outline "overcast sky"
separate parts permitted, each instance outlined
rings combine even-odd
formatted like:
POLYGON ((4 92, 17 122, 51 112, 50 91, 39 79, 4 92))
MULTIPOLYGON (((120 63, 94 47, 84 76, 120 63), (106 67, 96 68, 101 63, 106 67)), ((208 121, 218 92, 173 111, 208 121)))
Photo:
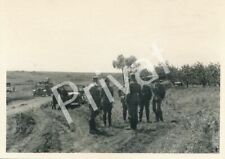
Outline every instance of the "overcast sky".
POLYGON ((1 50, 7 55, 6 66, 8 70, 29 70, 52 71, 71 71, 86 72, 99 71, 108 72, 115 71, 112 66, 112 60, 116 58, 118 54, 133 55, 139 58, 146 58, 155 64, 157 61, 151 54, 151 44, 155 43, 164 50, 162 54, 165 60, 174 65, 191 64, 197 61, 201 61, 205 63, 212 62, 220 62, 221 49, 224 38, 221 33, 221 22, 224 18, 223 10, 224 4, 224 0, 3 0, 2 2, 1 15, 3 15, 1 27, 1 50))

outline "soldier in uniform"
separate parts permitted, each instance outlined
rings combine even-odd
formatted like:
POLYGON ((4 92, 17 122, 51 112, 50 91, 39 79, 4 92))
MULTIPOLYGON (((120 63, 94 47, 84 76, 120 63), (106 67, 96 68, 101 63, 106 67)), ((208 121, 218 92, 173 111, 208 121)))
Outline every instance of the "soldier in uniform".
POLYGON ((138 106, 140 103, 141 87, 137 82, 135 78, 135 76, 133 73, 131 76, 130 88, 130 92, 127 96, 126 100, 128 105, 128 109, 130 120, 129 118, 130 124, 131 129, 132 129, 136 130, 138 121, 138 106))
POLYGON ((89 89, 91 90, 89 90, 92 97, 95 103, 98 108, 98 110, 94 111, 91 105, 89 105, 90 113, 89 127, 89 131, 91 134, 98 133, 98 131, 96 127, 96 123, 95 119, 99 113, 99 112, 101 109, 101 91, 100 87, 98 83, 98 78, 96 75, 94 78, 93 76, 93 81, 94 85, 89 89))
POLYGON ((127 118, 127 114, 128 110, 127 105, 125 99, 125 95, 122 90, 119 89, 118 94, 119 95, 122 106, 123 112, 123 119, 125 122, 127 118))
POLYGON ((154 86, 153 91, 154 95, 152 103, 153 105, 153 111, 155 114, 156 120, 157 121, 155 122, 164 121, 163 119, 163 115, 161 107, 163 99, 164 99, 166 92, 164 86, 161 84, 159 80, 156 80, 154 86))
MULTIPOLYGON (((112 111, 113 103, 111 102, 110 101, 107 96, 103 88, 102 91, 102 95, 101 93, 102 99, 102 103, 103 117, 103 121, 105 126, 106 126, 107 120, 108 117, 108 124, 110 128, 111 126, 111 124, 112 120, 111 122, 112 118, 111 120, 112 111)), ((106 78, 105 81, 108 88, 112 96, 113 96, 113 89, 110 85, 110 82, 108 78, 106 78)))
POLYGON ((57 101, 55 95, 53 93, 52 98, 52 109, 56 109, 57 101))
POLYGON ((143 111, 145 108, 147 122, 150 122, 149 117, 149 111, 150 113, 149 108, 150 102, 152 95, 151 87, 148 85, 143 85, 141 92, 141 101, 140 105, 139 118, 140 123, 142 120, 143 111))

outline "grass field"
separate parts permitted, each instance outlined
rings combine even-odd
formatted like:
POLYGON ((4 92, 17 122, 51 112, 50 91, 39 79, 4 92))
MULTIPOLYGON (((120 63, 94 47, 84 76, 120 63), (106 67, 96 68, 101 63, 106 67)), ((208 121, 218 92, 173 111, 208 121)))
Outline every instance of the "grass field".
MULTIPOLYGON (((47 80, 45 79, 50 78, 54 85, 58 84, 64 81, 70 81, 77 85, 81 84, 86 86, 90 83, 92 82, 92 77, 96 74, 92 73, 80 73, 60 72, 31 72, 19 71, 15 71, 13 72, 7 72, 7 82, 10 82, 16 88, 16 92, 15 92, 8 94, 9 100, 9 101, 25 99, 29 99, 33 98, 32 91, 36 83, 37 82, 47 80)), ((114 73, 110 73, 111 75, 121 82, 122 82, 122 78, 121 74, 114 73)), ((100 77, 100 78, 104 78, 108 75, 107 73, 103 73, 100 77)))
MULTIPOLYGON (((143 122, 138 124, 138 132, 129 131, 129 123, 125 123, 122 119, 122 107, 116 94, 112 115, 113 123, 113 128, 104 128, 101 113, 97 119, 98 127, 104 133, 101 135, 90 135, 88 132, 88 123, 89 113, 88 106, 84 105, 79 108, 72 110, 68 110, 76 126, 76 130, 72 131, 69 127, 61 111, 51 109, 50 103, 43 104, 41 107, 18 113, 11 115, 7 115, 7 152, 117 152, 121 153, 126 152, 179 153, 204 153, 219 152, 220 102, 220 91, 218 87, 208 87, 204 88, 200 87, 192 88, 171 88, 167 90, 166 98, 163 103, 163 108, 165 123, 149 123, 145 122, 145 115, 143 122)), ((11 82, 16 88, 16 92, 7 95, 13 101, 7 106, 9 111, 18 107, 26 107, 26 104, 31 105, 36 104, 45 98, 38 98, 34 100, 32 96, 32 92, 35 82, 46 79, 47 76, 56 84, 65 81, 71 81, 77 84, 83 84, 87 85, 92 79, 93 73, 64 73, 42 72, 7 72, 7 82, 11 82)), ((121 74, 114 74, 112 75, 121 81, 121 74)), ((154 122, 154 115, 151 109, 150 119, 154 122)), ((152 104, 149 108, 152 109, 152 104)))

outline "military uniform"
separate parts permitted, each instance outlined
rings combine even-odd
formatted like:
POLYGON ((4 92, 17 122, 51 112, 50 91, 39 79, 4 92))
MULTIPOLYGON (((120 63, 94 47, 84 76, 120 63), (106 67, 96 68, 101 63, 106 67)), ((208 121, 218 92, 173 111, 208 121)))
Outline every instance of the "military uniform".
POLYGON ((123 120, 126 121, 127 117, 127 112, 128 110, 127 105, 125 99, 125 94, 121 91, 123 90, 119 90, 118 93, 118 94, 120 98, 123 110, 123 120))
POLYGON ((132 129, 136 129, 137 128, 138 118, 138 106, 140 103, 141 86, 136 82, 131 82, 130 85, 130 92, 127 96, 126 100, 127 100, 129 116, 130 118, 130 126, 132 129))
POLYGON ((149 119, 149 111, 150 113, 149 108, 149 106, 152 95, 151 87, 148 85, 143 85, 141 92, 141 101, 140 105, 139 118, 140 123, 142 120, 143 110, 145 109, 147 121, 147 122, 151 121, 149 119))
POLYGON ((56 109, 57 101, 55 95, 53 93, 52 98, 52 109, 56 109))
MULTIPOLYGON (((104 90, 102 88, 102 104, 103 116, 103 120, 105 127, 107 122, 107 116, 108 118, 108 122, 110 128, 111 125, 111 119, 112 111, 113 103, 109 101, 109 100, 104 90)), ((113 89, 112 87, 108 85, 109 86, 107 86, 109 90, 113 97, 113 89)))
POLYGON ((163 85, 159 83, 156 83, 153 89, 154 96, 153 99, 152 103, 153 105, 153 112, 155 113, 156 121, 156 122, 163 121, 163 115, 161 107, 162 101, 164 99, 166 91, 165 93, 165 89, 163 85))
MULTIPOLYGON (((101 91, 100 87, 96 84, 90 88, 90 93, 93 99, 96 104, 96 106, 99 108, 97 109, 101 109, 101 91)), ((95 119, 99 113, 99 110, 94 111, 92 107, 90 106, 92 105, 89 105, 90 113, 89 127, 90 133, 91 131, 95 131, 97 130, 96 128, 96 124, 95 119)))

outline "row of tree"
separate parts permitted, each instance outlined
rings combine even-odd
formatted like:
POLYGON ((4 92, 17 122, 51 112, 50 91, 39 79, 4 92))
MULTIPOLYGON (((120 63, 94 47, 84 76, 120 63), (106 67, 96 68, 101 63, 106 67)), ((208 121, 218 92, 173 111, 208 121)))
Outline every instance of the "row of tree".
MULTIPOLYGON (((171 81, 173 83, 177 82, 181 82, 187 86, 185 87, 189 87, 189 85, 202 85, 204 88, 206 85, 210 86, 214 85, 215 86, 219 86, 220 84, 220 64, 218 63, 211 63, 207 65, 204 65, 204 64, 200 62, 196 62, 196 63, 191 65, 187 64, 180 67, 176 67, 167 63, 166 64, 169 69, 170 72, 166 74, 163 69, 162 64, 158 64, 155 68, 156 71, 159 76, 160 79, 167 79, 171 81)), ((121 69, 123 74, 124 67, 126 66, 132 70, 137 70, 134 68, 136 68, 140 66, 139 64, 135 64, 137 60, 138 59, 134 56, 127 57, 127 58, 122 55, 119 55, 116 60, 113 61, 113 67, 119 69, 121 69)), ((142 74, 143 76, 147 76, 153 74, 150 72, 146 70, 148 69, 143 69, 143 73, 142 74)))
POLYGON ((190 84, 191 85, 202 85, 204 88, 207 84, 209 86, 213 85, 215 86, 219 86, 220 84, 220 64, 218 63, 211 63, 207 65, 204 65, 204 64, 200 62, 195 62, 197 63, 191 65, 185 64, 187 65, 182 65, 181 67, 177 67, 170 65, 167 64, 168 68, 169 68, 170 72, 169 74, 165 74, 162 69, 161 67, 157 66, 156 69, 161 77, 169 79, 171 82, 180 81, 186 85, 188 88, 190 84))

